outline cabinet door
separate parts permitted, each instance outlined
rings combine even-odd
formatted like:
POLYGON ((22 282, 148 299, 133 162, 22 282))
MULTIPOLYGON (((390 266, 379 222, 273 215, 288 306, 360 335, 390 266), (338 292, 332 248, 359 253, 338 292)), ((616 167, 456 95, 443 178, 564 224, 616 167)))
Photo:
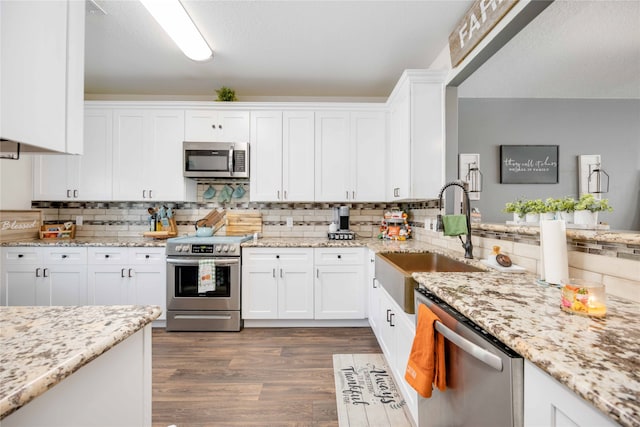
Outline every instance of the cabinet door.
MULTIPOLYGON (((145 142, 145 153, 139 165, 144 164, 145 177, 147 183, 145 188, 149 191, 146 195, 148 199, 159 201, 186 200, 186 184, 196 185, 195 180, 187 180, 183 177, 182 162, 182 145, 184 134, 184 113, 180 110, 159 110, 147 112, 149 131, 149 137, 145 142)), ((145 194, 143 190, 143 198, 145 194)))
POLYGON ((128 286, 129 282, 127 270, 124 265, 99 264, 92 264, 88 266, 88 305, 121 305, 130 303, 128 298, 129 290, 128 286))
POLYGON ((216 141, 218 134, 218 125, 219 127, 217 112, 212 110, 187 110, 185 113, 185 140, 190 141, 197 142, 216 141))
POLYGON ((49 290, 45 283, 41 280, 42 269, 35 265, 24 264, 26 265, 4 265, 2 270, 2 285, 1 306, 22 306, 49 305, 49 290))
POLYGON ((394 101, 390 113, 390 135, 388 147, 389 162, 388 163, 390 169, 388 193, 390 200, 409 198, 410 186, 411 167, 410 158, 410 106, 409 89, 407 85, 402 90, 398 97, 394 101))
MULTIPOLYGON (((145 128, 145 114, 144 110, 119 109, 114 111, 113 116, 114 125, 113 136, 113 200, 126 200, 133 201, 145 199, 148 191, 147 184, 148 180, 146 166, 155 156, 145 152, 145 146, 144 142, 148 137, 145 128)), ((178 163, 177 158, 173 159, 178 163)))
MULTIPOLYGON (((68 42, 70 13, 69 9, 70 3, 81 3, 84 9, 84 2, 50 1, 34 2, 8 1, 1 4, 0 22, 2 45, 0 63, 2 77, 0 117, 3 138, 25 142, 42 148, 60 152, 67 152, 67 71, 69 57, 68 42)), ((78 119, 81 128, 82 115, 78 119)))
POLYGON ((364 295, 363 288, 364 280, 362 266, 356 266, 352 265, 344 266, 316 266, 315 293, 315 319, 362 319, 365 317, 364 310, 364 295))
POLYGON ((78 158, 78 163, 76 187, 79 200, 95 200, 104 201, 111 200, 113 195, 112 154, 113 147, 112 142, 113 122, 112 111, 108 109, 87 109, 84 118, 84 154, 78 158))
POLYGON ((224 142, 246 142, 250 140, 250 115, 248 111, 228 111, 222 110, 218 112, 218 125, 222 127, 218 129, 219 133, 217 141, 224 142))
POLYGON ((77 174, 79 158, 75 156, 63 155, 37 155, 33 157, 33 200, 62 201, 77 199, 79 195, 77 188, 77 174))
POLYGON ((283 319, 314 319, 314 291, 313 270, 312 265, 283 264, 279 267, 278 278, 278 318, 283 319))
POLYGON ((349 112, 335 111, 337 112, 316 112, 315 141, 315 201, 346 201, 350 187, 350 170, 352 166, 350 155, 349 112))
POLYGON ((282 139, 283 135, 282 120, 282 111, 257 111, 251 113, 251 136, 250 155, 251 159, 250 166, 250 197, 252 201, 283 201, 282 182, 282 139))
POLYGON ((242 317, 245 319, 278 319, 278 300, 277 271, 277 263, 273 262, 254 262, 242 265, 242 317))
POLYGON ((160 307, 162 311, 159 320, 166 320, 166 268, 161 265, 135 265, 127 272, 131 275, 129 286, 134 298, 130 303, 140 305, 155 305, 160 307))
POLYGON ((417 420, 418 395, 416 391, 408 384, 404 378, 407 364, 415 335, 415 324, 412 317, 399 310, 394 317, 394 323, 396 346, 396 357, 394 369, 395 378, 414 420, 417 420))
POLYGON ((288 201, 314 201, 315 167, 313 154, 315 149, 315 133, 314 112, 299 111, 301 112, 288 111, 283 113, 282 165, 282 182, 283 200, 288 201))
POLYGON ((358 112, 351 114, 351 155, 352 163, 355 167, 351 167, 352 175, 351 179, 352 183, 350 199, 357 201, 385 201, 386 187, 386 178, 385 174, 386 162, 385 150, 386 146, 386 113, 370 113, 358 112))
POLYGON ((77 306, 86 305, 88 301, 87 268, 85 265, 70 265, 50 264, 44 267, 44 276, 48 282, 48 286, 50 290, 50 305, 59 306, 77 306))

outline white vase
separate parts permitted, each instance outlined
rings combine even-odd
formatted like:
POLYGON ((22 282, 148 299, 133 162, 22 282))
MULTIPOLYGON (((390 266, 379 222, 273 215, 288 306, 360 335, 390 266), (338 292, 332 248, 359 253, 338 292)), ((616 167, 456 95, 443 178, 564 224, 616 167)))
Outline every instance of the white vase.
POLYGON ((574 222, 574 213, 573 211, 569 212, 565 211, 559 211, 557 217, 562 220, 563 220, 568 224, 570 224, 574 222))
POLYGON ((523 222, 523 218, 520 214, 514 213, 513 214, 513 222, 517 223, 518 224, 523 222))
POLYGON ((540 214, 540 220, 554 220, 556 217, 554 212, 546 212, 540 214))
POLYGON ((540 214, 536 213, 527 213, 525 216, 525 222, 530 223, 538 223, 540 220, 540 214))
POLYGON ((597 224, 598 220, 598 212, 593 212, 586 210, 576 210, 574 213, 574 223, 578 225, 584 225, 595 228, 597 224))

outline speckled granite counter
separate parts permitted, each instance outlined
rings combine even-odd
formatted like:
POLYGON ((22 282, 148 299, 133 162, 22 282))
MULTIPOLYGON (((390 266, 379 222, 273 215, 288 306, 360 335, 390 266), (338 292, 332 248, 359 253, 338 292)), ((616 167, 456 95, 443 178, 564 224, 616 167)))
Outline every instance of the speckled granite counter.
POLYGON ((135 333, 160 315, 160 308, 155 306, 96 306, 70 307, 0 307, 0 419, 4 418, 54 386, 83 366, 135 333))
POLYGON ((166 240, 146 238, 142 237, 137 238, 133 237, 86 237, 88 238, 64 239, 30 239, 18 241, 6 242, 0 242, 0 246, 67 246, 71 247, 76 246, 117 247, 166 247, 166 240))
POLYGON ((608 316, 603 319, 592 319, 563 312, 560 308, 560 292, 558 288, 537 285, 532 275, 517 275, 492 272, 480 273, 414 273, 414 278, 422 285, 556 379, 615 420, 625 426, 640 426, 640 321, 638 316, 640 305, 611 296, 607 296, 608 316))
MULTIPOLYGON (((618 243, 627 244, 640 245, 640 232, 634 231, 598 230, 592 230, 576 228, 566 228, 567 237, 580 240, 590 240, 602 242, 618 243)), ((539 235, 539 227, 522 225, 492 224, 482 223, 472 225, 472 229, 502 232, 515 233, 529 235, 539 235)))

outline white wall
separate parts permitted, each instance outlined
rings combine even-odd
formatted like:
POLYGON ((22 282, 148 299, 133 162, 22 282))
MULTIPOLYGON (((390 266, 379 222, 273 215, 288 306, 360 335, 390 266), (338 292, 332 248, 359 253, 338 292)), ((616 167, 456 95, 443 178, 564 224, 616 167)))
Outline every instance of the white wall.
POLYGON ((24 155, 18 160, 12 160, 4 159, 0 160, 0 210, 26 210, 31 209, 32 185, 32 158, 28 155, 24 155))

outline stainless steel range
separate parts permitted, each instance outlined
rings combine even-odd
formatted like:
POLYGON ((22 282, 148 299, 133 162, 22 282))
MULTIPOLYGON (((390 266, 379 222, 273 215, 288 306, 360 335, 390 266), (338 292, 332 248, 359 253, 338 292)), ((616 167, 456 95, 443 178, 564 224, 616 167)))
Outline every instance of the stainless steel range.
POLYGON ((167 331, 239 331, 243 325, 241 314, 241 251, 240 244, 252 237, 248 236, 177 237, 167 240, 167 322, 166 327, 167 331), (213 273, 211 282, 205 288, 199 280, 202 268, 209 268, 213 273))

